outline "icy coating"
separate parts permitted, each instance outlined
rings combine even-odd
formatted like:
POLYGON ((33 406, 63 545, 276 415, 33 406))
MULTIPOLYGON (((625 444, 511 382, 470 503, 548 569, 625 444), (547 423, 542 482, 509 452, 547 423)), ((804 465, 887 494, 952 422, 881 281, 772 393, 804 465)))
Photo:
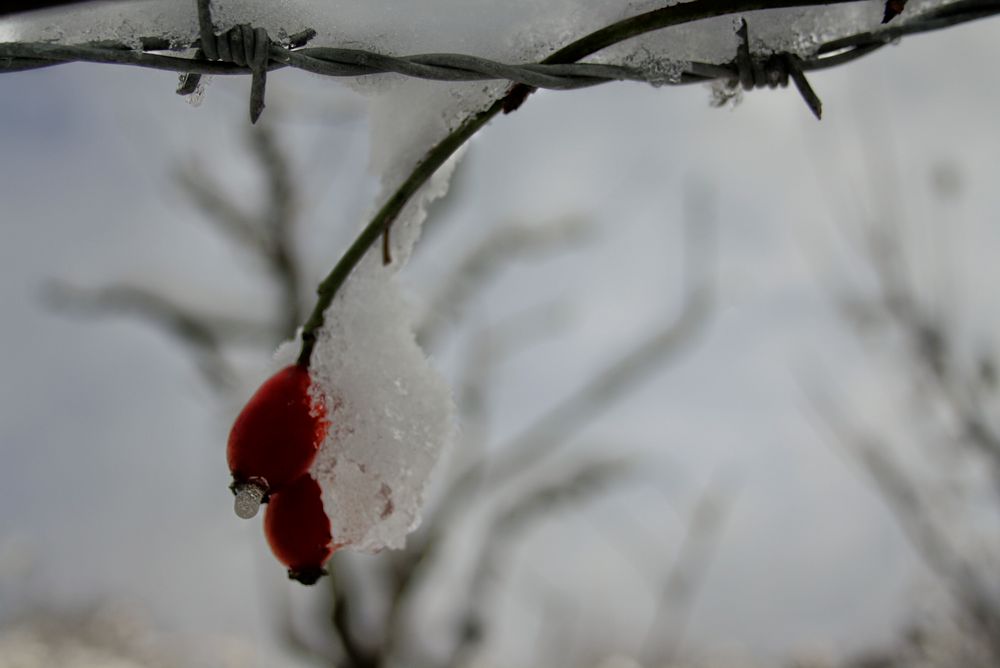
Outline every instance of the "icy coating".
MULTIPOLYGON (((217 27, 223 30, 242 22, 265 28, 278 38, 310 27, 318 32, 313 45, 365 48, 393 54, 452 51, 513 61, 533 61, 574 39, 625 17, 676 3, 648 0, 626 2, 602 0, 417 0, 366 1, 342 0, 212 0, 213 13, 217 27)), ((197 35, 194 0, 129 0, 54 10, 5 20, 0 35, 3 39, 30 40, 55 40, 68 43, 99 39, 114 39, 134 44, 137 37, 155 35, 190 41, 197 35)), ((746 14, 759 49, 808 49, 820 41, 880 26, 884 0, 863 0, 838 6, 756 11, 746 14)), ((732 59, 735 48, 731 17, 721 17, 657 31, 608 50, 624 54, 650 54, 676 61, 695 59, 720 63, 732 59)), ((941 0, 910 1, 901 20, 917 11, 940 4, 941 0)))

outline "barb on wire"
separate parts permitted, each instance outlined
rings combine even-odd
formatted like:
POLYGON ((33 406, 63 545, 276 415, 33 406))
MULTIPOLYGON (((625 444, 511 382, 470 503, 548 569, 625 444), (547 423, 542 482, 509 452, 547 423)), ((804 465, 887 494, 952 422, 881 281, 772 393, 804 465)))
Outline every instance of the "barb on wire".
MULTIPOLYGON (((271 43, 266 30, 245 24, 238 25, 221 34, 216 34, 212 21, 210 0, 197 0, 198 18, 200 33, 200 46, 195 58, 206 58, 210 60, 229 62, 249 69, 252 76, 249 111, 251 123, 256 123, 263 111, 267 69, 271 43)), ((201 75, 188 73, 184 75, 178 88, 178 93, 187 94, 195 92, 201 75)))
MULTIPOLYGON (((790 76, 800 94, 816 118, 821 120, 822 112, 822 103, 808 82, 802 70, 802 60, 797 56, 788 53, 774 54, 765 60, 753 57, 750 50, 747 20, 743 19, 737 34, 740 40, 735 61, 739 74, 738 83, 746 90, 765 87, 771 88, 787 86, 790 76)), ((731 80, 731 85, 735 86, 738 80, 731 80)))

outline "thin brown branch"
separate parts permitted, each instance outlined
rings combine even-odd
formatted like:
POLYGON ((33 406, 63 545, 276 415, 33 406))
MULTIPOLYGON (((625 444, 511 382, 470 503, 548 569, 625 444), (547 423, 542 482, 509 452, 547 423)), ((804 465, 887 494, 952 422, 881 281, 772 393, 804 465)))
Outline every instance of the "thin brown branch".
POLYGON ((989 597, 989 590, 981 580, 982 573, 969 562, 955 544, 955 535, 941 523, 927 499, 922 484, 909 476, 902 465, 888 456, 886 444, 871 436, 851 429, 827 406, 822 416, 839 444, 860 463, 915 551, 953 597, 966 621, 974 627, 978 636, 988 641, 995 657, 1000 657, 1000 609, 989 597))
POLYGON ((282 298, 282 335, 287 338, 294 334, 303 317, 303 311, 300 296, 302 292, 302 281, 300 265, 295 248, 295 230, 298 213, 296 181, 287 157, 266 124, 261 124, 250 132, 250 143, 267 183, 267 200, 262 217, 262 227, 267 231, 268 241, 267 245, 269 264, 281 288, 282 298))
POLYGON ((109 313, 122 313, 140 317, 151 322, 158 328, 170 335, 193 354, 206 381, 214 388, 221 391, 232 387, 235 379, 235 372, 222 354, 222 340, 216 324, 211 316, 199 314, 163 295, 148 289, 130 285, 114 285, 98 289, 88 290, 62 283, 54 282, 47 286, 44 296, 53 307, 66 310, 71 309, 86 315, 99 315, 109 313))
POLYGON ((334 668, 338 666, 338 657, 319 647, 309 640, 296 623, 292 611, 290 593, 285 583, 280 583, 280 587, 273 587, 267 600, 267 611, 283 646, 311 664, 326 666, 334 668))
POLYGON ((426 317, 418 328, 418 340, 425 349, 433 347, 448 326, 460 315, 462 311, 500 272, 514 261, 525 258, 549 257, 556 251, 587 238, 592 226, 587 220, 577 216, 565 216, 545 223, 505 225, 499 227, 468 252, 446 279, 441 287, 429 301, 426 317))
POLYGON ((947 317, 927 306, 909 276, 910 270, 903 252, 898 226, 869 229, 867 259, 877 278, 879 294, 867 307, 870 311, 882 314, 904 336, 910 369, 917 372, 921 387, 941 402, 951 413, 960 430, 957 442, 970 445, 983 456, 992 468, 996 489, 1000 494, 1000 434, 994 430, 982 404, 983 368, 989 378, 989 360, 982 359, 970 368, 964 368, 957 359, 958 349, 947 317))
MULTIPOLYGON (((500 449, 498 457, 490 459, 485 454, 467 466, 446 489, 441 502, 422 533, 410 537, 410 546, 405 559, 399 566, 390 606, 396 620, 401 620, 401 612, 408 598, 444 548, 445 536, 455 515, 465 510, 488 471, 494 486, 509 481, 536 466, 553 454, 576 432, 672 359, 689 345, 707 322, 711 303, 711 278, 713 271, 711 247, 712 221, 705 198, 687 198, 685 270, 685 291, 680 313, 670 323, 637 346, 626 351, 579 389, 522 431, 519 436, 500 449)), ((393 621, 388 627, 393 630, 401 621, 393 621)))
POLYGON ((576 391, 557 404, 500 449, 494 458, 478 460, 459 476, 446 493, 445 507, 439 514, 444 518, 464 504, 477 487, 486 480, 495 488, 537 466, 554 453, 575 433, 618 400, 656 372, 694 341, 708 320, 711 302, 710 263, 704 236, 708 232, 705 220, 689 221, 688 225, 701 224, 702 228, 689 234, 687 250, 685 254, 687 286, 680 312, 672 321, 607 365, 576 391))
POLYGON ((660 602, 651 620, 638 655, 648 660, 649 665, 673 665, 681 651, 687 624, 718 547, 724 525, 732 506, 735 495, 734 490, 713 485, 704 491, 693 508, 687 520, 686 531, 674 562, 664 582, 660 602))
POLYGON ((227 238, 259 257, 267 258, 271 251, 269 240, 253 215, 242 210, 224 190, 217 181, 193 161, 185 167, 176 169, 174 173, 174 179, 188 197, 204 214, 206 221, 218 228, 227 238))
POLYGON ((336 555, 330 566, 331 583, 333 595, 332 625, 337 639, 344 653, 343 660, 338 664, 338 668, 376 668, 382 664, 383 656, 380 651, 365 644, 357 633, 354 620, 356 608, 361 595, 358 586, 358 579, 353 577, 348 555, 336 555))
POLYGON ((485 638, 487 633, 486 608, 489 603, 489 584, 496 580, 511 547, 517 544, 521 535, 533 525, 570 508, 576 508, 615 485, 625 482, 638 469, 635 465, 620 459, 587 461, 564 477, 539 486, 521 495, 502 512, 496 515, 485 532, 485 539, 478 551, 478 556, 466 592, 464 609, 458 621, 458 635, 450 664, 457 667, 465 664, 485 638))

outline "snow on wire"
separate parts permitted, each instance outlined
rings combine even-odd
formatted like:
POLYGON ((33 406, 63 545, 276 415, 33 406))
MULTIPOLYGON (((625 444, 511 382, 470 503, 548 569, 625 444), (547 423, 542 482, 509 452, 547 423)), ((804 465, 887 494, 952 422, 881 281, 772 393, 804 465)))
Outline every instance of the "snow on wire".
MULTIPOLYGON (((160 36, 136 39, 136 47, 109 41, 73 45, 42 42, 0 42, 0 72, 22 71, 73 62, 120 64, 187 73, 177 91, 186 95, 195 89, 198 75, 254 75, 251 97, 251 119, 255 121, 263 108, 265 74, 288 66, 325 76, 353 78, 390 73, 412 78, 452 82, 503 80, 522 86, 520 95, 535 88, 562 90, 582 88, 613 81, 639 81, 661 86, 723 80, 745 89, 786 86, 790 77, 815 115, 820 116, 819 102, 802 73, 844 64, 872 52, 905 36, 936 30, 995 15, 1000 11, 1000 0, 961 0, 941 4, 899 23, 822 42, 807 55, 785 52, 751 53, 746 20, 739 29, 740 46, 736 58, 727 63, 686 61, 668 76, 629 65, 575 62, 581 57, 559 51, 539 63, 511 64, 473 55, 441 53, 395 56, 363 49, 305 46, 315 33, 310 29, 274 43, 263 29, 240 24, 218 35, 212 26, 208 0, 198 0, 200 37, 190 44, 180 44, 160 36), (163 53, 196 50, 193 56, 183 57, 163 53)), ((579 51, 585 55, 640 34, 691 21, 758 10, 842 4, 846 0, 697 0, 632 16, 591 35, 596 43, 579 51)))

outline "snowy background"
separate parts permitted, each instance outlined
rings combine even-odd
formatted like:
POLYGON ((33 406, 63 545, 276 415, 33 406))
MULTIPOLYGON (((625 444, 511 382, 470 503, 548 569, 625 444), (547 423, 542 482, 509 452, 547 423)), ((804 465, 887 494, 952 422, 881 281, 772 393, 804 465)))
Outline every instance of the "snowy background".
MULTIPOLYGON (((543 525, 512 556, 499 636, 493 639, 500 665, 525 665, 531 657, 524 630, 540 612, 529 594, 542 583, 576 605, 578 628, 602 628, 611 649, 639 643, 653 602, 633 554, 654 567, 677 551, 685 514, 709 485, 723 483, 734 499, 688 625, 685 645, 762 658, 807 652, 836 655, 887 640, 908 612, 938 595, 930 577, 857 467, 830 443, 806 391, 818 386, 891 431, 896 422, 869 358, 831 304, 829 287, 858 270, 841 232, 866 210, 891 203, 921 233, 925 249, 965 291, 977 335, 996 342, 997 171, 999 91, 991 85, 999 28, 989 21, 906 41, 849 66, 811 76, 827 116, 818 124, 793 90, 753 92, 736 109, 709 109, 707 89, 614 84, 574 93, 537 93, 518 113, 497 119, 472 142, 447 205, 403 275, 418 306, 470 246, 497 227, 576 215, 592 222, 592 238, 540 261, 513 264, 462 318, 470 333, 532 308, 559 302, 570 320, 554 339, 531 345, 502 364, 492 385, 494 442, 504 438, 673 313, 680 295, 685 197, 697 191, 707 198, 714 227, 717 300, 710 325, 691 348, 576 437, 569 447, 646 456, 657 481, 543 525), (930 194, 930 178, 942 165, 961 175, 961 200, 944 208, 930 194)), ((234 518, 223 451, 235 405, 220 404, 183 350, 148 324, 126 317, 85 319, 47 307, 43 287, 56 278, 91 287, 121 280, 166 288, 210 310, 253 312, 272 303, 258 267, 235 252, 180 195, 171 174, 195 160, 251 199, 257 181, 245 148, 247 80, 213 80, 197 109, 173 94, 175 75, 107 66, 71 65, 0 77, 0 567, 0 618, 121 600, 144 612, 158 633, 238 665, 295 665, 274 631, 273 593, 287 585, 254 523, 234 518)), ((370 171, 367 100, 335 82, 290 71, 270 77, 266 118, 289 152, 307 198, 300 237, 310 273, 325 273, 372 205, 379 183, 370 171)), ((456 343, 435 359, 447 378, 458 372, 461 349, 456 343)), ((295 615, 308 620, 311 594, 295 590, 295 615)))

